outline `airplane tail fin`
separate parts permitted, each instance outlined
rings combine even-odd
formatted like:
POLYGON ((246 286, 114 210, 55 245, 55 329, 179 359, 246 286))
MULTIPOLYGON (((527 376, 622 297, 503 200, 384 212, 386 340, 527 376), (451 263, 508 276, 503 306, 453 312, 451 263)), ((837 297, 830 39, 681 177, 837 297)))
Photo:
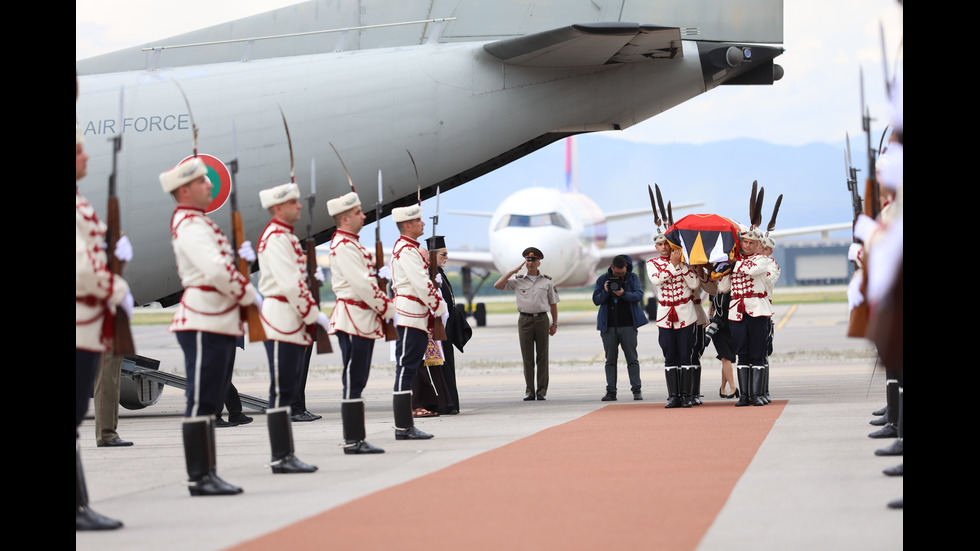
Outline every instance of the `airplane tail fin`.
POLYGON ((575 140, 575 136, 570 136, 565 138, 566 144, 566 161, 565 165, 566 173, 565 185, 562 191, 566 193, 579 191, 578 181, 577 158, 577 145, 575 140))

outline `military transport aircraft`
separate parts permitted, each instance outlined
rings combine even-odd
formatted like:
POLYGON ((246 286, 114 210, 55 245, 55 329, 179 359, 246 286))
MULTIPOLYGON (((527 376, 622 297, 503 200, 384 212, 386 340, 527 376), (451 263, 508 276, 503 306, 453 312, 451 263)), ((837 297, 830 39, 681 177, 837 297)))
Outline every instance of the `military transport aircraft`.
MULTIPOLYGON (((488 2, 481 0, 434 0, 422 3, 387 0, 314 0, 148 44, 75 62, 79 89, 76 114, 90 157, 88 177, 78 183, 81 191, 94 205, 106 205, 108 178, 115 165, 123 228, 137 253, 125 273, 137 302, 175 302, 181 289, 172 255, 168 225, 174 202, 159 189, 158 175, 192 154, 192 126, 199 127, 199 151, 210 167, 215 190, 212 217, 229 231, 229 167, 235 161, 238 206, 245 222, 246 237, 256 238, 269 217, 259 206, 258 190, 288 180, 293 157, 301 190, 309 190, 311 160, 316 162, 319 203, 350 188, 332 144, 348 169, 364 204, 373 205, 379 199, 372 183, 379 168, 384 174, 383 213, 460 185, 564 137, 585 132, 625 129, 722 84, 770 85, 783 74, 773 59, 782 53, 782 40, 782 0, 637 1, 539 0, 488 2), (121 133, 122 148, 114 158, 111 138, 121 133), (293 151, 289 150, 282 117, 287 118, 293 151)), ((318 209, 312 224, 317 243, 327 240, 333 223, 324 209, 318 209)))

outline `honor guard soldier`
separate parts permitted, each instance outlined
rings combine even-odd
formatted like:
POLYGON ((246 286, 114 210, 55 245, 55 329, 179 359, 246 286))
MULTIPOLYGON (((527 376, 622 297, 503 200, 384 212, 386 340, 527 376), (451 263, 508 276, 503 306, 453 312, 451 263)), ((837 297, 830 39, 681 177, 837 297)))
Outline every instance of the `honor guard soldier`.
POLYGON ((549 338, 555 334, 558 328, 557 319, 559 298, 553 280, 539 271, 540 262, 543 258, 543 254, 537 247, 528 247, 522 252, 525 262, 501 277, 493 286, 499 290, 514 290, 519 314, 518 327, 526 387, 524 401, 545 400, 549 384, 549 338), (527 269, 527 275, 514 276, 522 267, 527 269), (552 319, 549 326, 548 316, 550 310, 552 319), (535 377, 535 365, 537 369, 537 377, 535 377))
POLYGON ((307 285, 306 255, 293 227, 301 218, 302 206, 298 187, 294 182, 259 191, 261 206, 268 209, 272 217, 258 241, 258 259, 260 268, 259 293, 263 296, 261 321, 266 337, 264 342, 269 362, 271 383, 267 418, 272 458, 271 466, 273 473, 307 473, 316 471, 317 467, 303 462, 296 457, 291 424, 291 405, 299 392, 306 350, 313 344, 310 328, 315 323, 328 329, 328 317, 320 310, 307 285))
POLYGON ((121 522, 104 516, 90 509, 78 442, 78 428, 84 419, 92 393, 94 380, 102 354, 108 352, 111 335, 107 331, 113 327, 112 317, 119 306, 129 311, 130 319, 133 301, 126 282, 110 271, 105 250, 107 227, 99 218, 91 204, 79 192, 77 182, 86 175, 88 156, 85 152, 82 134, 76 125, 76 403, 76 530, 108 530, 123 527, 121 522))
POLYGON ((741 246, 742 258, 736 262, 731 273, 719 280, 719 292, 731 292, 729 308, 729 318, 736 357, 736 375, 741 393, 736 406, 764 405, 766 347, 773 310, 768 291, 767 275, 771 268, 771 260, 762 253, 762 241, 764 237, 758 229, 752 228, 741 233, 741 246))
MULTIPOLYGON (((775 246, 775 240, 767 235, 762 239, 762 252, 768 259, 770 267, 766 275, 766 285, 768 297, 771 305, 773 298, 774 287, 780 276, 781 270, 774 258, 772 256, 775 246)), ((774 324, 770 315, 769 328, 766 346, 766 357, 764 375, 764 385, 762 398, 767 403, 771 402, 771 398, 769 390, 769 381, 770 369, 769 358, 772 354, 773 350, 774 324)))
POLYGON ((373 446, 366 441, 365 416, 365 405, 362 393, 368 381, 375 340, 385 338, 385 321, 394 317, 394 304, 372 275, 375 263, 371 253, 359 242, 359 233, 367 216, 362 211, 359 196, 354 191, 327 202, 328 213, 333 217, 337 228, 330 244, 330 261, 332 289, 336 297, 336 305, 330 317, 329 333, 337 336, 343 361, 343 393, 341 407, 345 454, 384 453, 383 449, 373 446))
POLYGON ((390 271, 395 295, 394 304, 397 312, 396 371, 393 400, 396 439, 426 439, 434 436, 417 429, 414 425, 411 388, 414 377, 423 364, 429 335, 436 316, 442 316, 448 307, 428 275, 429 260, 421 251, 417 239, 425 233, 421 205, 406 206, 392 209, 392 215, 401 235, 393 246, 390 271))
POLYGON ((689 407, 693 405, 691 393, 695 369, 692 361, 698 318, 695 308, 701 308, 695 303, 700 286, 699 278, 684 261, 680 247, 675 247, 661 232, 653 238, 660 256, 647 261, 648 278, 656 290, 658 309, 658 339, 665 358, 665 375, 668 392, 665 408, 689 407))
POLYGON ((211 200, 212 186, 206 175, 208 171, 204 162, 195 156, 159 176, 164 193, 172 194, 177 204, 171 220, 171 235, 178 273, 184 290, 168 331, 174 332, 184 354, 187 385, 185 393, 187 402, 182 430, 189 489, 192 496, 239 494, 243 489, 226 482, 216 474, 214 427, 216 414, 220 412, 227 394, 233 370, 236 341, 244 336, 240 307, 262 303, 257 291, 236 268, 231 243, 221 230, 204 212, 211 200))

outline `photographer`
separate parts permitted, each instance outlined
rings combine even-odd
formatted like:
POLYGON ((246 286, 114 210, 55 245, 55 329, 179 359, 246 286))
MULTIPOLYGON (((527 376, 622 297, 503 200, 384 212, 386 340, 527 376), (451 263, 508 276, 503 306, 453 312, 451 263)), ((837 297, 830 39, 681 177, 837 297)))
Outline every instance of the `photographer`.
POLYGON ((641 305, 643 294, 639 278, 632 270, 632 262, 629 256, 621 255, 613 258, 608 271, 597 279, 594 289, 593 301, 599 308, 597 316, 597 328, 600 333, 605 352, 606 393, 602 401, 617 401, 617 372, 618 348, 621 347, 626 359, 631 388, 635 400, 642 400, 637 347, 637 329, 648 322, 641 305))

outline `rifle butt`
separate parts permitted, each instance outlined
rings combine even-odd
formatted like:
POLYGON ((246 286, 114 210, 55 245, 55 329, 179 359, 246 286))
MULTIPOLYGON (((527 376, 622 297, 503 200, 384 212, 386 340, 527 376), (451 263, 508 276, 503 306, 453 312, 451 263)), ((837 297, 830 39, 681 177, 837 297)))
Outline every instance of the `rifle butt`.
POLYGON ((245 319, 247 324, 249 337, 249 342, 259 342, 267 340, 261 320, 258 308, 253 304, 245 307, 245 319))
POLYGON ((397 329, 395 325, 393 320, 387 320, 385 323, 385 340, 390 342, 398 339, 397 329))
POLYGON ((866 337, 869 317, 869 311, 867 303, 863 303, 851 310, 847 332, 847 337, 858 338, 862 338, 866 337))
POLYGON ((315 337, 316 345, 316 350, 317 354, 325 354, 333 352, 332 346, 330 342, 328 333, 321 325, 316 325, 315 337))
POLYGON ((113 333, 113 354, 118 356, 131 355, 136 353, 129 320, 125 313, 121 309, 117 309, 113 322, 114 326, 113 333))
POLYGON ((433 340, 440 341, 446 341, 447 339, 446 333, 441 319, 437 317, 434 321, 433 336, 433 340))

